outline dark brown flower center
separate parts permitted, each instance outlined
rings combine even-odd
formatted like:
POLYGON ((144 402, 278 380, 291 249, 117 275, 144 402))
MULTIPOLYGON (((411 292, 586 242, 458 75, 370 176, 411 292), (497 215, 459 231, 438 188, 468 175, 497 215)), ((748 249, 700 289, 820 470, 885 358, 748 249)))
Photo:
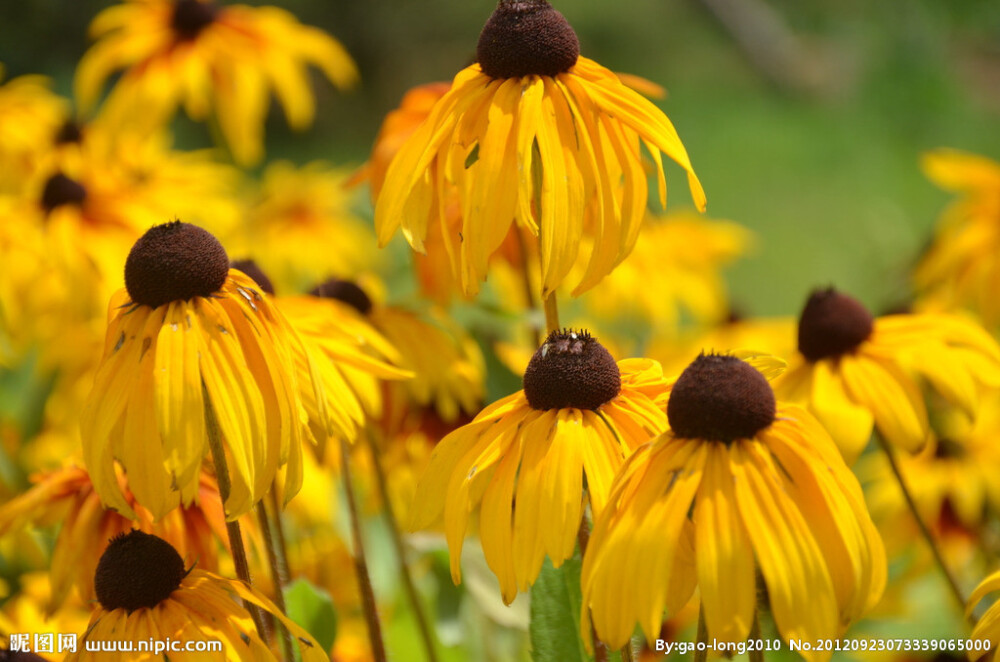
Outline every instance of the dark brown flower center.
POLYGON ((82 130, 80 126, 71 119, 67 119, 65 123, 59 128, 54 137, 54 144, 59 145, 74 143, 80 143, 82 140, 82 130))
POLYGON ((838 356, 853 350, 870 336, 873 330, 874 319, 871 313, 858 301, 831 288, 813 291, 800 316, 798 330, 798 347, 801 354, 810 361, 817 361, 825 358, 838 356))
POLYGON ((682 438, 699 439, 729 443, 738 439, 749 439, 773 423, 776 413, 776 401, 769 383, 760 372, 745 362, 732 356, 702 354, 684 370, 672 389, 667 406, 668 421, 675 435, 682 438))
POLYGON ((229 267, 228 255, 215 237, 200 227, 178 221, 151 227, 132 247, 125 264, 125 286, 133 302, 154 307, 170 302, 208 296, 220 290, 227 278, 229 267))
POLYGON ((493 78, 515 78, 532 75, 553 76, 569 70, 578 60, 580 49, 576 34, 564 17, 545 0, 500 0, 496 9, 482 30, 477 47, 477 59, 484 73, 493 78))
POLYGON ((171 28, 180 40, 191 40, 197 37, 201 31, 215 20, 219 9, 212 2, 201 2, 197 0, 176 0, 171 21, 171 28))
POLYGON ((339 300, 352 306, 362 314, 367 315, 371 310, 373 305, 371 300, 363 289, 352 281, 332 278, 318 285, 309 292, 310 295, 320 297, 339 300))
POLYGON ((95 593, 102 607, 107 611, 122 608, 130 612, 136 609, 154 607, 170 596, 179 586, 186 573, 182 557, 170 544, 159 537, 136 530, 121 534, 112 539, 99 561, 95 576, 95 593))
POLYGON ((250 259, 244 259, 242 260, 235 260, 230 263, 230 267, 243 273, 249 277, 265 292, 273 296, 275 294, 272 282, 269 278, 254 260, 250 259))
POLYGON ((47 181, 43 189, 41 204, 47 214, 62 205, 82 205, 86 197, 86 190, 83 185, 60 172, 51 176, 47 181))
POLYGON ((532 357, 523 377, 523 390, 530 406, 537 410, 571 408, 593 410, 608 402, 618 395, 621 389, 620 369, 611 354, 586 331, 574 332, 570 330, 551 332, 545 341, 532 357))

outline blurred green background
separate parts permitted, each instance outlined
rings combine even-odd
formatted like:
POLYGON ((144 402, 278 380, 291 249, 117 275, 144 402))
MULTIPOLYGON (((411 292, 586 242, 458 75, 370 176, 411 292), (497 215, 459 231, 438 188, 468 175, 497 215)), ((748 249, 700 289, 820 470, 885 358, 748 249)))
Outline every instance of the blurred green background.
MULTIPOLYGON (((615 70, 641 75, 668 87, 669 97, 659 103, 675 123, 709 195, 709 216, 736 220, 759 233, 759 252, 730 271, 735 301, 747 313, 788 314, 797 312, 811 287, 834 284, 880 310, 900 304, 907 296, 907 272, 948 196, 931 185, 918 169, 921 151, 946 145, 1000 158, 1000 4, 993 0, 900 0, 895 2, 760 0, 557 0, 555 4, 577 29, 584 54, 615 70)), ((289 133, 276 106, 268 125, 268 157, 355 163, 363 161, 383 116, 411 85, 449 78, 472 58, 479 31, 495 4, 491 2, 380 0, 275 0, 308 24, 319 26, 342 41, 358 61, 364 82, 354 93, 340 94, 316 75, 320 114, 315 128, 303 135, 289 133)), ((87 47, 86 24, 109 0, 30 0, 0 3, 0 58, 11 76, 35 72, 54 76, 58 91, 69 95, 74 64, 87 47)), ((195 146, 209 142, 201 127, 181 120, 177 127, 182 145, 195 146)), ((690 204, 679 169, 674 168, 672 205, 690 204)))

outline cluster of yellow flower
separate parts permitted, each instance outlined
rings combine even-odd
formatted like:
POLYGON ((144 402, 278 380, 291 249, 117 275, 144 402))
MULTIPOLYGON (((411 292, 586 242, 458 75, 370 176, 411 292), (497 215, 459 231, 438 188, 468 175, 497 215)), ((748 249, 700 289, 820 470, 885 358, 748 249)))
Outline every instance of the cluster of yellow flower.
MULTIPOLYGON (((736 644, 772 631, 783 641, 833 641, 864 616, 905 614, 907 589, 930 572, 941 572, 967 618, 1000 582, 1000 572, 968 591, 995 563, 1000 419, 999 305, 1000 163, 947 150, 925 156, 928 176, 960 194, 914 274, 914 300, 908 311, 876 317, 859 301, 831 287, 813 291, 797 319, 743 318, 729 304, 721 270, 753 248, 755 237, 736 222, 706 219, 694 211, 654 214, 647 209, 651 184, 666 208, 665 155, 683 169, 695 208, 704 213, 706 196, 672 124, 651 100, 663 90, 583 57, 574 29, 546 0, 501 0, 480 35, 476 60, 451 81, 414 87, 385 119, 368 163, 352 174, 323 163, 270 162, 256 180, 243 170, 264 160, 263 133, 272 91, 293 129, 310 127, 316 111, 307 66, 316 66, 338 88, 357 82, 357 68, 339 42, 276 8, 217 4, 211 0, 125 0, 94 17, 94 44, 78 65, 73 102, 53 94, 42 76, 23 76, 0 83, 0 376, 18 401, 0 411, 0 603, 0 653, 87 661, 108 641, 221 641, 223 651, 136 652, 127 659, 384 660, 394 652, 380 622, 400 610, 410 614, 431 662, 442 647, 417 587, 434 583, 434 552, 447 545, 451 578, 495 576, 499 590, 469 591, 482 611, 495 595, 507 606, 529 589, 545 604, 545 573, 561 574, 573 627, 559 631, 529 625, 536 651, 552 636, 603 659, 637 660, 638 648, 697 623, 697 639, 736 644), (414 251, 412 285, 387 287, 376 246, 390 243, 398 229, 414 251), (218 150, 178 151, 167 131, 178 110, 214 126, 218 150), (372 556, 395 559, 406 604, 391 591, 375 593, 367 564, 372 556), (340 623, 304 613, 291 580, 307 580, 312 603, 329 599, 340 623), (19 633, 79 633, 70 650, 30 649, 19 633), (352 214, 353 188, 369 184, 375 228, 352 214), (521 376, 523 389, 489 394, 486 366, 495 374, 521 376), (384 514, 392 555, 371 547, 372 523, 384 514), (500 317, 500 330, 477 326, 476 314, 500 317), (471 527, 480 541, 473 552, 463 545, 471 527)), ((1000 606, 960 637, 1000 644, 1000 606)), ((800 651, 809 661, 830 659, 831 646, 800 651)), ((496 623, 517 624, 516 605, 496 623)))

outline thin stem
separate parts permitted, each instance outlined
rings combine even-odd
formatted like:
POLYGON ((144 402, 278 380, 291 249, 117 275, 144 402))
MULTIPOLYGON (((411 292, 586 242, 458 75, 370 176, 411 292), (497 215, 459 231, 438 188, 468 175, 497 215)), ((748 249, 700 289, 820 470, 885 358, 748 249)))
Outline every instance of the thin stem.
POLYGON ((287 549, 288 549, 281 515, 282 509, 278 496, 278 492, 273 487, 269 493, 274 514, 273 520, 278 564, 277 568, 280 580, 282 586, 286 586, 290 581, 290 576, 287 549))
POLYGON ((750 631, 748 643, 749 645, 748 654, 749 662, 764 662, 764 656, 763 647, 761 643, 761 631, 759 614, 759 610, 755 609, 750 631))
MULTIPOLYGON (((222 433, 206 387, 202 383, 206 430, 207 437, 214 467, 225 519, 228 539, 237 577, 251 588, 252 583, 246 551, 239 523, 237 520, 230 521, 225 507, 231 492, 231 482, 222 441, 222 433)), ((260 609, 255 604, 246 604, 261 640, 268 641, 268 635, 260 609)))
POLYGON ((697 644, 694 653, 694 662, 706 662, 708 653, 707 648, 707 628, 704 613, 703 604, 699 609, 699 614, 697 626, 697 644))
POLYGON ((536 347, 540 346, 543 340, 541 331, 536 322, 534 316, 534 312, 536 308, 536 302, 533 288, 532 288, 530 263, 526 241, 520 229, 515 225, 513 230, 517 237, 522 266, 522 274, 526 304, 528 310, 532 311, 532 315, 528 316, 528 322, 534 337, 534 342, 536 347))
POLYGON ((375 662, 386 662, 387 659, 381 630, 381 626, 367 564, 363 541, 361 533, 360 519, 350 474, 349 457, 347 442, 339 439, 341 459, 341 474, 349 512, 354 549, 354 558, 355 568, 363 603, 363 609, 368 628, 370 644, 375 662))
MULTIPOLYGON (((283 615, 287 615, 287 609, 284 598, 283 591, 284 584, 277 554, 275 550, 274 538, 265 503, 262 499, 255 506, 259 524, 263 533, 267 552, 269 569, 274 587, 275 604, 283 615)), ((279 621, 276 626, 280 635, 283 657, 286 662, 292 662, 294 658, 293 646, 290 633, 285 625, 279 621)), ((272 484, 272 491, 277 487, 272 484)))
MULTIPOLYGON (((875 437, 882 448, 889 462, 891 469, 902 492, 911 513, 920 531, 930 548, 936 563, 945 579, 951 593, 958 604, 960 611, 964 614, 966 606, 966 601, 955 578, 947 566, 942 554, 927 525, 919 513, 913 496, 907 485, 893 452, 888 443, 880 434, 876 433, 875 437)), ((975 624, 975 617, 970 614, 969 619, 975 624)))
MULTIPOLYGON (((608 658, 608 648, 598 637, 595 629, 591 620, 591 633, 592 645, 594 653, 594 662, 607 662, 608 658)), ((589 523, 585 512, 581 518, 577 536, 581 557, 582 558, 586 551, 589 542, 590 532, 589 523)), ((589 608, 585 604, 583 608, 589 608)))
POLYGON ((547 333, 560 330, 560 326, 556 292, 553 291, 548 294, 543 296, 543 304, 546 321, 546 327, 547 333))
POLYGON ((416 618, 418 627, 425 649, 426 657, 429 662, 437 662, 437 657, 435 641, 426 615, 417 592, 406 556, 406 551, 396 516, 393 509, 384 468, 382 464, 380 451, 374 437, 374 431, 369 431, 368 438, 380 496, 383 504, 383 509, 390 531, 393 543, 399 564, 399 569, 405 590, 416 618))

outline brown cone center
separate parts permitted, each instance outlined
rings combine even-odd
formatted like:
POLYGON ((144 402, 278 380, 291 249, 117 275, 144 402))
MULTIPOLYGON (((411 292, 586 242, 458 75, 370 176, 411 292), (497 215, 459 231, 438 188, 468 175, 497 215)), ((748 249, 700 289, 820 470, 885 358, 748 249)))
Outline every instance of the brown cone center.
POLYGON ((221 289, 228 275, 229 261, 225 250, 215 237, 201 227, 177 221, 151 227, 133 246, 126 260, 125 271, 126 288, 133 302, 154 307, 174 301, 187 300, 196 297, 207 297, 221 289))
POLYGON ((170 544, 159 537, 136 530, 112 539, 99 561, 95 576, 95 593, 103 608, 108 611, 121 608, 130 612, 143 607, 152 608, 159 604, 178 588, 186 573, 182 557, 170 544))
POLYGON ((363 315, 367 315, 372 309, 372 301, 365 291, 353 281, 331 278, 318 285, 309 292, 310 295, 325 298, 338 300, 351 306, 363 315))
POLYGON ((672 389, 667 406, 668 421, 675 435, 682 438, 715 441, 730 443, 738 439, 749 439, 773 423, 776 413, 776 401, 770 385, 762 374, 744 361, 732 356, 702 354, 684 370, 672 389))
POLYGON ((620 371, 613 357, 597 340, 584 331, 563 330, 551 333, 532 357, 523 377, 523 390, 530 406, 538 410, 570 408, 593 410, 608 402, 619 394, 621 387, 620 371))
POLYGON ((579 56, 579 43, 575 32, 563 16, 544 0, 500 0, 496 9, 482 30, 477 47, 477 59, 484 73, 493 78, 517 78, 530 75, 553 76, 569 70, 576 62, 579 56))
POLYGON ((195 38, 216 19, 218 9, 212 2, 201 2, 197 0, 176 0, 170 26, 180 40, 191 40, 195 38))
POLYGON ((858 301, 833 289, 829 289, 813 291, 800 316, 798 330, 798 347, 801 354, 810 361, 838 356, 853 350, 871 336, 873 329, 874 319, 871 313, 858 301))
POLYGON ((63 205, 74 205, 81 206, 86 198, 86 190, 83 185, 60 172, 53 175, 47 180, 42 193, 41 204, 47 213, 63 205))

